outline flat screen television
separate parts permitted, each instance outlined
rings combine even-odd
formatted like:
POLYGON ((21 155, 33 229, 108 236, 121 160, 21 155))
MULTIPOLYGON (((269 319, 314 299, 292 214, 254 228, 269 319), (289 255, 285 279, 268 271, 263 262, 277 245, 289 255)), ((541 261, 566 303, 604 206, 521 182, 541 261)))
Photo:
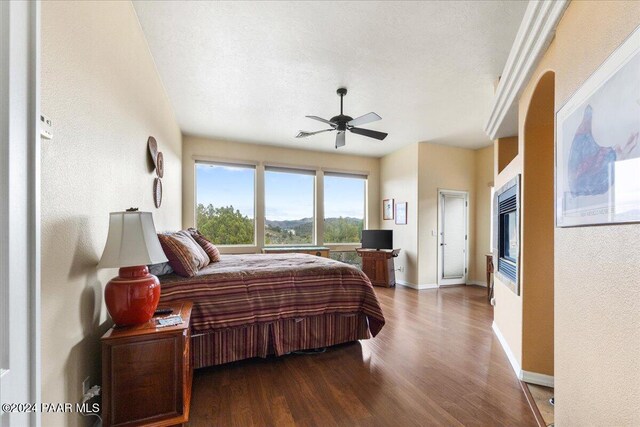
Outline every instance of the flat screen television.
POLYGON ((362 248, 369 249, 393 249, 393 230, 363 230, 361 244, 362 242, 362 248))

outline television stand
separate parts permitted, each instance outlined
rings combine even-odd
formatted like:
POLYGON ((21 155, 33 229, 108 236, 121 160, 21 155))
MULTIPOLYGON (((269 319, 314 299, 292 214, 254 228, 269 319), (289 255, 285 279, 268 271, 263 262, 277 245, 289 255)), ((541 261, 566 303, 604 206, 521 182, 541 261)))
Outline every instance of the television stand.
POLYGON ((374 286, 389 287, 396 287, 395 277, 394 258, 398 256, 400 249, 356 249, 356 251, 362 259, 362 269, 374 286))

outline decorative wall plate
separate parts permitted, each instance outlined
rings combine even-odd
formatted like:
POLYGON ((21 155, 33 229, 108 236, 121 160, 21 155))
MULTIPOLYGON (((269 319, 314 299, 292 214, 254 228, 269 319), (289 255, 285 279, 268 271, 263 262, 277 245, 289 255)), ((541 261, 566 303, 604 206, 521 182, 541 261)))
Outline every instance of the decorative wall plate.
POLYGON ((154 181, 154 186, 153 190, 154 194, 154 203, 156 208, 160 208, 162 201, 162 183, 161 178, 155 178, 154 181))
POLYGON ((148 139, 148 149, 155 167, 157 167, 157 156, 158 154, 157 143, 154 137, 150 136, 148 139))
POLYGON ((163 152, 159 152, 157 153, 156 164, 156 171, 157 175, 159 178, 163 178, 164 170, 163 152))

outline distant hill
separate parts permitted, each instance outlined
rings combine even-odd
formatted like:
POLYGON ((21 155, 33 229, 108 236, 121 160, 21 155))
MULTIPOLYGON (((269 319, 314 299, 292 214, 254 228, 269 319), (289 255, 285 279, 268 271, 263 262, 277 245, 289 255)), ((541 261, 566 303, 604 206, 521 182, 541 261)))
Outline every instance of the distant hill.
MULTIPOLYGON (((266 220, 265 222, 267 226, 274 227, 278 227, 282 229, 287 229, 291 230, 304 224, 312 223, 314 218, 301 218, 303 219, 291 220, 283 220, 279 221, 275 220, 266 220)), ((346 223, 358 224, 362 223, 362 219, 355 218, 351 217, 347 217, 337 218, 326 218, 325 221, 328 224, 334 223, 342 220, 348 222, 346 223)))
MULTIPOLYGON (((313 218, 303 218, 296 220, 284 220, 280 221, 270 220, 266 220, 265 240, 267 244, 283 244, 310 243, 312 239, 313 225, 313 218)), ((341 218, 327 218, 325 221, 325 236, 332 242, 355 242, 359 241, 359 233, 362 228, 363 221, 361 219, 349 217, 341 218)))
POLYGON ((313 222, 313 218, 301 218, 303 219, 291 220, 283 220, 279 221, 273 220, 265 220, 266 225, 273 228, 278 227, 282 229, 294 229, 299 226, 305 224, 313 222))
MULTIPOLYGON (((206 206, 198 203, 196 212, 198 229, 208 238, 218 244, 254 244, 255 230, 255 220, 246 216, 232 206, 215 207, 210 204, 206 206)), ((310 244, 313 240, 313 218, 302 218, 295 220, 266 220, 265 239, 265 244, 310 244)), ((322 240, 326 243, 355 243, 359 242, 363 224, 363 219, 348 217, 334 218, 325 219, 322 240)))

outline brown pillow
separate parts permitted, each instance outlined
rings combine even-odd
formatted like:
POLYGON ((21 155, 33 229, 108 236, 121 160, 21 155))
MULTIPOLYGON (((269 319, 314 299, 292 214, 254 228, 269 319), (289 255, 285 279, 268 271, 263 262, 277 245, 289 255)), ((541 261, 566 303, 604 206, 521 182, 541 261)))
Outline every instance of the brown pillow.
POLYGON ((210 260, 207 254, 191 236, 189 232, 183 231, 168 235, 163 233, 158 235, 161 245, 166 255, 173 270, 179 275, 186 277, 193 277, 198 271, 198 270, 209 264, 210 260))
POLYGON ((217 247, 210 241, 201 234, 197 229, 193 228, 189 228, 188 230, 195 241, 201 246, 208 256, 211 262, 220 262, 220 253, 217 247))

